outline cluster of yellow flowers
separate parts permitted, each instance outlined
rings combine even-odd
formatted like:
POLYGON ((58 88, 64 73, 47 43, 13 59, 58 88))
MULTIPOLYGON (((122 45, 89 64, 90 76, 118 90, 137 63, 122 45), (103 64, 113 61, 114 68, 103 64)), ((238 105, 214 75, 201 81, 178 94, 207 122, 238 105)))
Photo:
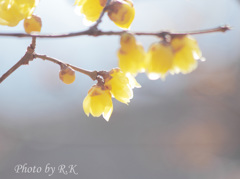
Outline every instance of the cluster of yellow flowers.
MULTIPOLYGON (((193 38, 188 35, 173 35, 169 34, 162 37, 160 41, 152 44, 146 52, 141 44, 137 42, 133 34, 126 32, 121 34, 120 44, 121 46, 117 53, 119 61, 119 68, 115 68, 107 72, 98 72, 97 77, 98 83, 91 88, 83 102, 83 109, 87 116, 90 114, 95 117, 103 116, 108 122, 113 110, 112 97, 123 103, 128 104, 133 97, 133 93, 132 89, 136 87, 141 87, 135 79, 135 76, 139 73, 146 72, 150 80, 161 78, 164 79, 168 73, 174 74, 181 73, 185 74, 194 70, 197 66, 197 60, 201 59, 202 55, 197 43, 193 38)), ((107 0, 76 0, 75 4, 80 13, 84 15, 86 20, 92 22, 96 22, 100 17, 103 10, 107 12, 110 19, 118 26, 123 29, 128 29, 133 21, 135 14, 135 10, 131 0, 112 0, 107 7, 107 0)), ((22 20, 24 19, 24 28, 27 33, 40 32, 42 25, 41 18, 32 14, 39 0, 0 0, 0 25, 15 26, 22 20)), ((60 67, 59 78, 66 84, 70 84, 74 82, 75 78, 75 71, 69 66, 65 64, 61 64, 60 67)))
MULTIPOLYGON (((106 13, 107 12, 109 17, 115 24, 121 28, 125 29, 129 28, 134 18, 135 14, 135 10, 133 4, 131 0, 112 0, 106 9, 106 13)), ((78 10, 84 15, 86 20, 92 22, 93 22, 97 21, 100 16, 101 13, 106 5, 107 1, 108 0, 76 0, 74 5, 77 5, 78 10)))
POLYGON ((26 33, 39 32, 41 31, 42 23, 40 17, 33 15, 33 13, 37 4, 39 0, 1 0, 0 5, 0 25, 6 25, 12 27, 16 26, 21 20, 25 19, 24 22, 24 28, 26 32, 26 33))
POLYGON ((148 73, 151 80, 151 76, 154 80, 155 79, 159 77, 164 78, 167 73, 169 72, 173 74, 182 73, 184 74, 192 72, 197 66, 197 61, 195 60, 199 60, 202 59, 202 55, 197 43, 197 41, 190 36, 189 35, 185 35, 185 36, 176 37, 170 40, 172 41, 168 42, 164 41, 156 43, 155 43, 150 47, 148 51, 147 64, 147 73, 148 73))
POLYGON ((149 48, 148 52, 145 52, 141 44, 137 43, 135 38, 133 34, 128 33, 124 33, 121 37, 120 41, 121 47, 118 51, 119 65, 120 69, 124 72, 128 72, 134 75, 140 72, 146 72, 149 78, 153 80, 161 77, 163 80, 168 72, 173 74, 180 73, 186 74, 194 70, 197 66, 197 60, 202 59, 202 55, 197 43, 193 38, 188 35, 176 36, 169 40, 171 41, 164 40, 152 44, 149 48))
POLYGON ((119 101, 123 103, 128 104, 133 97, 133 93, 132 89, 136 87, 138 88, 141 87, 137 82, 134 77, 128 74, 124 73, 123 73, 120 69, 116 68, 110 71, 101 76, 103 77, 102 81, 100 81, 89 90, 88 93, 87 97, 84 99, 83 104, 83 109, 87 116, 91 113, 94 117, 98 117, 102 114, 105 120, 108 121, 113 111, 112 96, 116 98, 119 101))

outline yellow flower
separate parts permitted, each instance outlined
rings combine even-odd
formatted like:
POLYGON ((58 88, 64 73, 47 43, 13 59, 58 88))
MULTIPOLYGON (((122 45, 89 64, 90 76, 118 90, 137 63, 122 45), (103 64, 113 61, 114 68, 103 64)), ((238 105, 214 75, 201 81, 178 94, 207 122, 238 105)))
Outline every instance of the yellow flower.
POLYGON ((109 119, 112 113, 113 109, 112 99, 111 94, 108 90, 103 87, 95 85, 88 91, 88 95, 85 98, 83 102, 83 108, 86 115, 89 116, 90 112, 94 117, 100 117, 98 116, 103 115, 104 119, 107 121, 109 121, 109 119))
POLYGON ((146 65, 146 67, 149 79, 154 80, 155 80, 161 77, 163 80, 170 69, 171 69, 173 61, 173 56, 174 58, 173 51, 171 45, 164 42, 159 42, 151 45, 148 51, 146 65))
POLYGON ((143 72, 145 69, 145 60, 146 54, 144 50, 143 46, 137 43, 135 38, 132 34, 128 33, 124 33, 121 37, 120 44, 121 42, 121 47, 118 51, 119 65, 120 69, 124 72, 129 72, 136 75, 139 72, 143 72))
POLYGON ((15 26, 22 20, 30 16, 33 12, 35 8, 36 4, 37 1, 33 0, 2 0, 0 3, 0 25, 15 26))
POLYGON ((24 26, 25 32, 29 34, 33 32, 38 32, 38 34, 41 30, 42 24, 41 18, 35 15, 32 15, 32 16, 25 19, 24 22, 24 26))
POLYGON ((105 87, 110 90, 111 94, 119 101, 123 103, 128 104, 133 97, 133 93, 132 88, 136 87, 140 87, 140 86, 136 81, 134 77, 129 74, 128 74, 124 73, 117 68, 114 68, 116 69, 112 69, 109 73, 109 77, 108 75, 104 80, 105 80, 105 87), (128 75, 132 76, 130 77, 128 77, 128 75))
POLYGON ((173 48, 175 54, 174 57, 173 65, 172 69, 172 73, 178 73, 180 72, 184 74, 192 72, 197 66, 197 60, 202 58, 202 54, 199 48, 196 40, 191 37, 187 35, 186 36, 180 37, 176 37, 172 39, 171 44, 173 48))
POLYGON ((128 29, 130 26, 134 18, 135 14, 135 10, 133 4, 131 0, 115 0, 117 1, 112 1, 108 8, 108 15, 111 20, 118 26, 121 28, 126 29, 128 29))
POLYGON ((87 21, 94 22, 98 19, 106 4, 107 0, 76 0, 75 2, 75 6, 76 5, 79 7, 80 13, 84 15, 87 21))

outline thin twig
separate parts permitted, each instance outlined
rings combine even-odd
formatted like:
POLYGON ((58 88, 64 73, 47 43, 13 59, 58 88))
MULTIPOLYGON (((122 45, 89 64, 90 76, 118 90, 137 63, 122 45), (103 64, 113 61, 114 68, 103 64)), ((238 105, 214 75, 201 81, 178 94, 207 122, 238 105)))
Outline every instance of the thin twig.
POLYGON ((224 25, 222 26, 216 27, 216 28, 201 30, 191 31, 187 32, 183 32, 181 33, 185 34, 183 33, 191 35, 203 34, 208 33, 221 32, 225 32, 232 29, 233 28, 228 25, 224 25))
POLYGON ((1 83, 10 75, 23 64, 25 64, 30 58, 32 54, 30 54, 26 52, 24 56, 13 66, 5 73, 2 75, 0 79, 0 83, 1 83))
POLYGON ((31 45, 30 45, 33 50, 35 50, 36 46, 36 37, 32 37, 32 41, 31 45))
POLYGON ((33 60, 33 55, 36 45, 36 37, 32 37, 32 42, 29 47, 28 47, 26 52, 22 58, 13 66, 5 73, 0 77, 0 83, 1 83, 10 75, 17 69, 22 65, 25 65, 29 63, 29 61, 33 60))
POLYGON ((96 80, 97 75, 97 71, 90 71, 83 69, 80 68, 67 63, 62 62, 62 61, 55 58, 49 57, 45 55, 35 54, 34 53, 34 58, 39 58, 45 60, 47 60, 60 65, 65 65, 70 67, 74 69, 74 70, 84 74, 90 77, 92 80, 96 80))
POLYGON ((96 24, 91 27, 97 29, 98 25, 102 22, 102 19, 111 1, 112 0, 107 0, 106 4, 101 13, 97 21, 96 20, 96 24))
MULTIPOLYGON (((22 33, 0 33, 0 36, 19 37, 28 37, 47 38, 63 38, 79 36, 87 35, 92 36, 120 35, 121 35, 127 31, 103 31, 99 30, 93 31, 90 27, 90 29, 84 31, 78 32, 69 33, 65 34, 52 34, 38 35, 34 35, 22 33)), ((164 37, 166 34, 174 36, 189 35, 194 35, 210 33, 217 32, 225 32, 231 29, 231 27, 227 25, 223 25, 225 26, 222 26, 214 28, 202 30, 198 30, 185 32, 173 32, 169 31, 151 32, 134 32, 128 31, 128 32, 139 36, 143 35, 144 36, 153 36, 164 37)))

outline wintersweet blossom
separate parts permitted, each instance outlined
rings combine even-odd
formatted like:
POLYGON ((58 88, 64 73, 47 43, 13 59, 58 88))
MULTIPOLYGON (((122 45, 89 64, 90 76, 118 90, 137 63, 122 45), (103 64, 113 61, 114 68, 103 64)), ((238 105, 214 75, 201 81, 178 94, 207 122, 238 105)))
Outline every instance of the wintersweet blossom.
POLYGON ((163 42, 158 42, 153 44, 152 44, 149 49, 147 54, 146 67, 148 76, 151 80, 155 80, 159 78, 160 78, 164 79, 169 70, 172 68, 173 59, 174 55, 173 52, 172 47, 170 44, 163 42))
POLYGON ((186 35, 187 36, 173 38, 171 42, 174 52, 174 57, 172 69, 172 73, 178 73, 180 72, 184 74, 192 72, 195 68, 196 70, 197 64, 198 64, 196 60, 203 59, 201 51, 198 46, 197 41, 190 36, 186 35))
POLYGON ((86 20, 91 22, 95 22, 98 19, 106 4, 107 0, 76 0, 75 2, 75 6, 76 4, 78 8, 77 9, 80 13, 84 15, 86 20))
POLYGON ((124 33, 121 37, 120 41, 121 47, 118 51, 118 52, 119 66, 122 71, 127 73, 128 72, 135 75, 139 72, 143 72, 145 69, 145 62, 146 54, 142 45, 138 43, 137 43, 135 38, 132 34, 128 33, 124 33))
POLYGON ((88 93, 83 102, 83 108, 86 115, 89 116, 89 114, 92 114, 92 116, 97 117, 103 115, 104 119, 107 121, 109 121, 109 119, 112 113, 113 109, 112 99, 110 91, 102 86, 94 85, 88 92, 88 93))
POLYGON ((114 69, 113 69, 109 72, 109 76, 104 79, 105 81, 105 87, 110 90, 111 94, 119 101, 123 103, 128 104, 133 97, 133 90, 131 90, 135 87, 140 87, 140 86, 136 81, 134 77, 129 74, 123 73, 120 69, 116 68, 114 69), (131 77, 128 76, 130 75, 131 77))
POLYGON ((0 5, 0 25, 15 26, 22 20, 26 18, 31 16, 33 12, 38 1, 39 0, 1 0, 0 5))

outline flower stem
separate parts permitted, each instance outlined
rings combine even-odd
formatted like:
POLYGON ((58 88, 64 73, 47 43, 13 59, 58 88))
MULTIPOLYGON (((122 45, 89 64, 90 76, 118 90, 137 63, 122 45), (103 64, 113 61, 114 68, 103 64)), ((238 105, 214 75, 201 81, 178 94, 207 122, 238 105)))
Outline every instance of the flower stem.
POLYGON ((99 17, 95 24, 90 28, 95 28, 96 30, 98 26, 102 21, 102 19, 107 9, 107 8, 109 5, 111 1, 112 0, 107 0, 106 4, 99 17))

